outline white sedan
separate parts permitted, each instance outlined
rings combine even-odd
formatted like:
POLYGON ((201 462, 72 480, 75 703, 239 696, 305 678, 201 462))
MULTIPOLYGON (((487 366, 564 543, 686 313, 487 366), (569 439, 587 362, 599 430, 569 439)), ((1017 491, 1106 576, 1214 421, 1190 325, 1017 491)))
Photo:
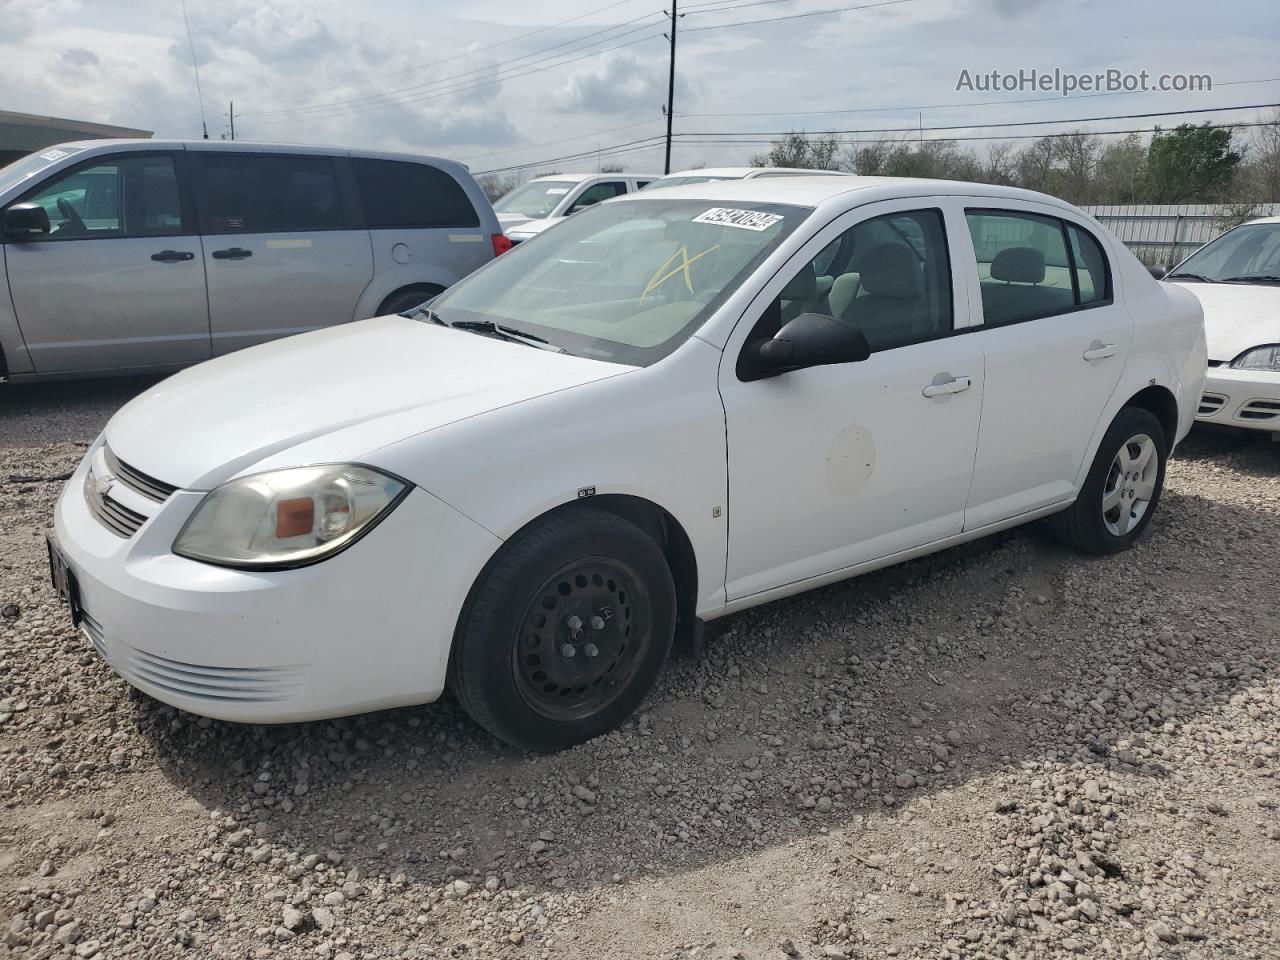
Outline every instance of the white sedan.
POLYGON ((194 713, 243 722, 295 721, 433 701, 448 685, 476 721, 502 739, 529 749, 559 749, 617 727, 645 698, 678 636, 692 636, 705 621, 1050 515, 1067 541, 1098 555, 1129 548, 1152 520, 1170 451, 1192 426, 1206 361, 1200 305, 1186 290, 1158 282, 1098 223, 1064 202, 1022 190, 948 182, 815 177, 703 184, 629 196, 577 215, 539 241, 503 256, 409 315, 376 318, 245 350, 182 372, 128 403, 91 447, 58 501, 50 551, 54 581, 89 640, 118 673, 145 693, 194 713))
POLYGON ((1232 229, 1198 250, 1169 273, 1166 279, 1184 284, 1203 304, 1208 345, 1209 370, 1197 418, 1203 422, 1271 433, 1272 438, 1280 441, 1280 216, 1255 220, 1232 229))

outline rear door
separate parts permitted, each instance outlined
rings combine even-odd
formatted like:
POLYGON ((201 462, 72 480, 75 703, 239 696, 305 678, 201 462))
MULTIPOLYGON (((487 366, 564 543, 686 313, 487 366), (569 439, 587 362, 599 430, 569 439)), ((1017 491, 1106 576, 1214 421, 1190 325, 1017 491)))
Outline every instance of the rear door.
POLYGON ((304 153, 229 152, 192 150, 209 294, 209 313, 213 354, 220 355, 260 342, 353 320, 357 301, 374 274, 369 235, 360 223, 346 158, 304 153))
POLYGON ((46 238, 5 244, 10 292, 35 372, 109 371, 197 362, 211 355, 204 271, 192 206, 180 186, 181 152, 148 150, 96 157, 51 177, 16 201, 40 204, 48 213, 52 229, 46 238))
POLYGON ((1133 318, 1115 294, 1106 250, 1084 222, 1065 220, 1060 209, 1035 203, 1002 200, 988 205, 976 201, 965 206, 968 236, 959 238, 976 293, 972 309, 983 318, 975 335, 985 355, 986 384, 973 482, 965 513, 965 529, 973 529, 1069 500, 1074 495, 1095 430, 1125 366, 1133 336, 1133 318))
POLYGON ((377 283, 375 292, 379 303, 390 292, 410 285, 446 288, 495 257, 491 236, 482 225, 478 211, 460 184, 446 171, 425 162, 352 157, 351 164, 372 246, 377 283))

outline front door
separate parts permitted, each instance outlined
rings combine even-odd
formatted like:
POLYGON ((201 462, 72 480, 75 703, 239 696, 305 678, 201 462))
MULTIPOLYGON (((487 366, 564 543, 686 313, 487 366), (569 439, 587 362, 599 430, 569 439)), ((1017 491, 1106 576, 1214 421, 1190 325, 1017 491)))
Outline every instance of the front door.
POLYGON ((18 201, 40 204, 50 216, 51 232, 47 237, 4 245, 10 290, 23 336, 36 372, 110 371, 197 362, 211 356, 203 259, 193 220, 185 214, 174 155, 168 152, 122 154, 89 160, 35 187, 18 201))
POLYGON ((355 198, 342 188, 336 158, 310 154, 233 153, 195 149, 193 153, 209 293, 209 310, 214 355, 221 355, 260 342, 353 320, 357 301, 373 277, 373 260, 369 234, 353 213, 355 198))
POLYGON ((983 349, 987 368, 981 427, 972 490, 966 512, 966 529, 973 529, 1071 500, 1074 496, 1099 419, 1119 381, 1133 340, 1133 318, 1115 297, 1106 249, 1086 227, 1050 214, 1062 211, 1008 200, 995 209, 970 206, 965 212, 970 234, 953 248, 977 284, 983 323, 973 335, 983 349))
POLYGON ((727 422, 729 473, 729 541, 726 589, 728 601, 782 588, 961 533, 978 431, 984 376, 981 350, 973 336, 956 335, 968 323, 967 294, 948 259, 948 234, 964 227, 950 200, 930 198, 872 204, 848 213, 820 232, 761 294, 758 313, 744 317, 727 346, 719 377, 727 422), (861 329, 874 351, 867 361, 811 368, 757 381, 743 381, 737 363, 743 351, 797 315, 813 312, 833 316, 861 329))

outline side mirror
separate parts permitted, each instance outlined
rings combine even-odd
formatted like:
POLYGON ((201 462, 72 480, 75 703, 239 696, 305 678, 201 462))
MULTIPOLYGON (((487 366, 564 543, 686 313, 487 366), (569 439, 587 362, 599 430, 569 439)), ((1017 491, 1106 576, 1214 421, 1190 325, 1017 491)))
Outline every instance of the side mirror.
POLYGON ((30 203, 20 203, 9 207, 4 211, 3 224, 4 233, 9 239, 18 241, 29 240, 47 236, 51 233, 50 221, 46 210, 41 205, 30 203))
POLYGON ((750 364, 751 369, 741 371, 740 375, 743 380, 757 380, 811 367, 865 361, 871 354, 870 346, 863 332, 829 316, 815 313, 805 313, 791 320, 771 339, 761 342, 755 347, 756 355, 750 364))
POLYGON ((1157 280, 1162 280, 1168 273, 1170 268, 1166 265, 1162 264, 1159 264, 1148 267, 1148 272, 1157 280))

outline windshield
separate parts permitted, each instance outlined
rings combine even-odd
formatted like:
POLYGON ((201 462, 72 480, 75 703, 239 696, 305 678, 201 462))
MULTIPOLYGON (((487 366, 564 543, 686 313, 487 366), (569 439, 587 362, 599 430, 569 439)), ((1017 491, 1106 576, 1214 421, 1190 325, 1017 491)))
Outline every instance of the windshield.
POLYGON ((529 182, 500 198, 494 205, 495 211, 502 213, 515 213, 534 218, 546 218, 561 200, 578 184, 574 181, 562 181, 540 180, 529 182))
POLYGON ((660 178, 651 182, 641 189, 649 189, 680 186, 711 182, 716 182, 731 179, 741 179, 734 177, 707 175, 673 175, 660 178))
POLYGON ((1245 280, 1252 278, 1265 279, 1280 276, 1280 223, 1257 223, 1241 225, 1206 245, 1169 273, 1169 279, 1177 279, 1185 273, 1208 281, 1245 280))
POLYGON ((28 155, 0 168, 0 194, 25 181, 53 163, 80 150, 80 148, 68 147, 53 147, 35 154, 28 155))
POLYGON ((726 208, 708 200, 624 200, 596 206, 529 240, 457 284, 433 302, 432 309, 444 323, 488 321, 537 336, 575 355, 640 366, 656 362, 684 342, 811 211, 808 207, 742 202, 726 208))

